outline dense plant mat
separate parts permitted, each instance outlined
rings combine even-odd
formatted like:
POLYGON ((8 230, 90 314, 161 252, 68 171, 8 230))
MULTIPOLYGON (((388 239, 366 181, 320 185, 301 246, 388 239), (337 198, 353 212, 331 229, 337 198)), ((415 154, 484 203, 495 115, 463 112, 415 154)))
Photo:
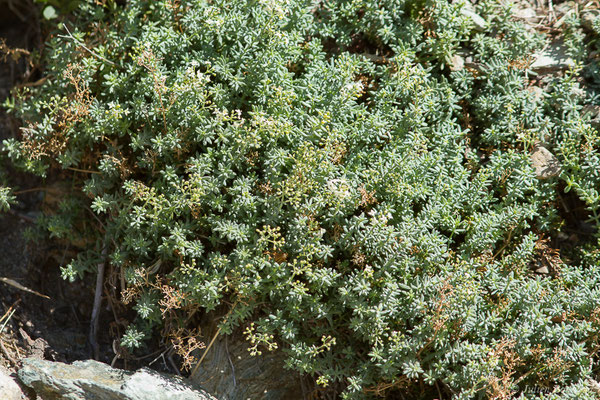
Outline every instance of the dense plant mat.
POLYGON ((288 366, 313 378, 319 395, 361 399, 405 393, 413 398, 593 398, 600 345, 600 256, 599 249, 600 165, 599 136, 583 107, 598 107, 597 42, 600 24, 583 31, 577 12, 567 14, 559 29, 543 35, 512 17, 510 6, 493 0, 470 4, 432 0, 338 1, 132 0, 119 4, 112 1, 83 1, 71 17, 65 18, 47 44, 45 82, 19 91, 8 105, 23 124, 21 137, 3 143, 14 164, 41 175, 60 170, 67 178, 61 202, 39 222, 54 237, 71 242, 80 253, 62 272, 70 281, 107 264, 106 292, 138 312, 120 343, 133 350, 156 333, 172 341, 189 367, 194 365, 189 351, 197 347, 197 316, 216 309, 221 315, 220 334, 244 330, 254 354, 279 348, 285 352, 288 366), (551 40, 560 40, 570 62, 544 75, 530 66, 551 40))

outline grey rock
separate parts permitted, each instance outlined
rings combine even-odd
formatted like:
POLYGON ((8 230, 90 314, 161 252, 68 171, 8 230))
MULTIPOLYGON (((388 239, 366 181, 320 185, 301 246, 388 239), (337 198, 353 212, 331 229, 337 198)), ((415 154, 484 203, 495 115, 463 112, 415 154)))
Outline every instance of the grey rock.
POLYGON ((465 59, 456 53, 451 59, 451 63, 450 68, 451 71, 459 71, 463 69, 464 69, 465 63, 465 59))
POLYGON ((529 8, 521 8, 515 9, 514 13, 513 14, 514 16, 520 19, 527 20, 532 20, 537 19, 537 15, 536 11, 532 8, 528 7, 529 8))
POLYGON ((593 127, 597 129, 600 128, 600 106, 596 105, 591 105, 589 104, 582 107, 582 114, 590 118, 590 123, 593 127))
POLYGON ((182 378, 156 372, 147 368, 143 368, 135 372, 126 371, 113 368, 106 364, 91 360, 75 362, 71 365, 32 358, 25 358, 23 362, 23 366, 18 372, 18 377, 26 386, 31 387, 42 400, 179 400, 217 400, 205 392, 196 388, 182 378))
POLYGON ((535 270, 535 273, 543 275, 547 275, 549 274, 549 270, 547 266, 541 266, 535 270))
POLYGON ((596 20, 600 17, 600 10, 596 9, 585 9, 580 13, 581 23, 583 28, 589 31, 592 31, 594 22, 596 20))
POLYGON ((536 59, 530 66, 530 69, 537 73, 552 73, 567 69, 575 64, 574 60, 566 55, 566 50, 563 43, 559 42, 555 42, 546 47, 543 51, 535 55, 536 59))
POLYGON ((554 2, 559 4, 553 4, 553 10, 555 14, 560 15, 564 15, 574 10, 575 10, 578 5, 575 1, 566 1, 560 3, 556 2, 554 2))
POLYGON ((243 338, 219 337, 207 353, 195 374, 189 378, 222 400, 245 400, 250 399, 273 400, 304 399, 299 374, 285 368, 283 353, 277 350, 272 352, 265 350, 258 356, 250 356, 247 341, 243 338))
POLYGON ((5 370, 0 369, 0 392, 2 400, 22 400, 27 398, 19 386, 11 376, 4 371, 5 370))
POLYGON ((557 158, 547 149, 538 142, 535 146, 531 155, 531 161, 536 173, 537 179, 547 179, 559 175, 561 171, 561 167, 557 158))
POLYGON ((204 392, 200 392, 184 382, 183 379, 176 377, 169 377, 147 368, 144 368, 137 371, 130 378, 122 387, 123 391, 129 394, 129 398, 136 399, 152 399, 157 398, 187 400, 204 400, 215 399, 204 392), (160 398, 156 395, 160 393, 160 398))
POLYGON ((486 29, 488 25, 486 20, 475 12, 474 10, 469 7, 463 7, 460 11, 462 15, 468 17, 472 22, 474 24, 475 30, 480 31, 482 31, 486 29))
POLYGON ((553 25, 553 28, 558 29, 564 24, 567 19, 568 18, 575 14, 575 10, 573 9, 571 9, 566 12, 558 19, 556 21, 553 25))

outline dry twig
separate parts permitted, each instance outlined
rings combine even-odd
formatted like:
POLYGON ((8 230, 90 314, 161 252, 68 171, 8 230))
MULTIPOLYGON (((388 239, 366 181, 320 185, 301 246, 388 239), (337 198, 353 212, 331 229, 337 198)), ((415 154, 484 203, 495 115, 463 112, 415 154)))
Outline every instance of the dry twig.
POLYGON ((7 360, 9 360, 13 366, 17 366, 17 360, 13 357, 10 354, 7 350, 2 340, 0 340, 0 349, 7 360))
POLYGON ((11 279, 3 277, 0 277, 0 281, 1 281, 20 290, 37 295, 38 296, 48 299, 50 299, 50 297, 28 288, 11 279))
MULTIPOLYGON (((209 351, 217 337, 220 334, 221 328, 220 326, 211 340, 209 344, 206 348, 203 354, 198 362, 192 371, 189 377, 193 377, 196 373, 200 365, 209 351)), ((224 319, 225 322, 231 314, 232 312, 235 308, 237 304, 237 300, 233 305, 229 312, 227 314, 224 319)))
POLYGON ((65 24, 65 30, 67 31, 68 35, 58 35, 58 37, 69 39, 73 40, 73 41, 87 51, 92 55, 111 65, 115 66, 116 64, 115 63, 96 53, 87 47, 86 48, 85 44, 73 36, 65 24))
POLYGON ((99 360, 99 346, 97 342, 97 336, 99 321, 99 314, 101 303, 102 292, 104 277, 104 273, 106 261, 105 261, 107 253, 107 244, 105 239, 103 244, 102 255, 102 262, 98 264, 98 268, 93 309, 92 312, 90 324, 90 332, 89 337, 90 345, 92 346, 94 359, 99 360))

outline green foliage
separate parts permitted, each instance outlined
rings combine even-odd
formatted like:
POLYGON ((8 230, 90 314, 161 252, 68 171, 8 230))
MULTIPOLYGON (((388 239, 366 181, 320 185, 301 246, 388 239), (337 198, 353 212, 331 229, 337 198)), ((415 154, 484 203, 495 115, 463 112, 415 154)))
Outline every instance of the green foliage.
POLYGON ((11 193, 11 192, 10 188, 4 187, 0 187, 0 211, 7 211, 10 207, 10 205, 14 202, 15 198, 11 193))
MULTIPOLYGON (((479 28, 463 2, 390 0, 382 1, 128 1, 124 8, 81 2, 71 37, 55 35, 48 43, 46 85, 17 94, 13 110, 24 122, 23 137, 3 144, 15 164, 42 175, 50 168, 62 168, 72 176, 76 189, 59 210, 42 221, 54 237, 69 239, 82 247, 79 256, 63 269, 63 276, 71 280, 95 269, 108 245, 110 264, 122 276, 122 302, 134 301, 139 320, 129 328, 121 343, 135 349, 153 331, 178 332, 197 310, 228 310, 221 327, 224 333, 243 327, 254 354, 280 347, 287 355, 287 366, 312 376, 320 387, 349 399, 363 399, 400 389, 417 397, 440 390, 456 399, 519 395, 531 397, 527 387, 563 391, 566 399, 588 391, 585 380, 600 373, 596 354, 600 338, 600 273, 598 240, 600 171, 599 134, 579 112, 587 98, 576 93, 582 81, 580 65, 555 76, 540 77, 541 97, 532 90, 534 75, 526 69, 532 54, 545 46, 544 38, 514 21, 510 9, 493 0, 481 2, 476 10, 487 24, 479 28), (561 176, 538 180, 529 155, 538 141, 544 144, 562 164, 561 176), (590 234, 574 248, 555 249, 560 237, 572 234, 573 213, 561 211, 566 200, 580 204, 590 234), (468 51, 473 66, 454 68, 453 57, 468 51), (542 265, 551 273, 540 277, 532 271, 542 265)), ((580 62, 587 60, 577 21, 571 21, 565 38, 580 62)))
MULTIPOLYGON (((38 3, 45 5, 43 14, 46 17, 47 10, 54 10, 53 12, 55 13, 55 7, 64 12, 68 13, 73 11, 78 8, 82 1, 83 0, 34 0, 38 3)), ((52 16, 53 19, 56 15, 52 16)))

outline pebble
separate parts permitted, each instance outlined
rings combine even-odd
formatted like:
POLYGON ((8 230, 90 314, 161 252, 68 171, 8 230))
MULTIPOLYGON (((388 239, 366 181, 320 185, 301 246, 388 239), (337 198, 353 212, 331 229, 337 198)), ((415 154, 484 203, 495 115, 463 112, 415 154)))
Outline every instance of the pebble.
POLYGON ((539 179, 546 179, 560 175, 561 169, 559 161, 551 152, 538 142, 535 146, 531 156, 531 161, 536 173, 536 177, 539 179))
POLYGON ((456 54, 451 58, 451 62, 450 69, 452 71, 459 71, 463 69, 464 69, 465 63, 465 62, 464 58, 457 54, 456 54))

